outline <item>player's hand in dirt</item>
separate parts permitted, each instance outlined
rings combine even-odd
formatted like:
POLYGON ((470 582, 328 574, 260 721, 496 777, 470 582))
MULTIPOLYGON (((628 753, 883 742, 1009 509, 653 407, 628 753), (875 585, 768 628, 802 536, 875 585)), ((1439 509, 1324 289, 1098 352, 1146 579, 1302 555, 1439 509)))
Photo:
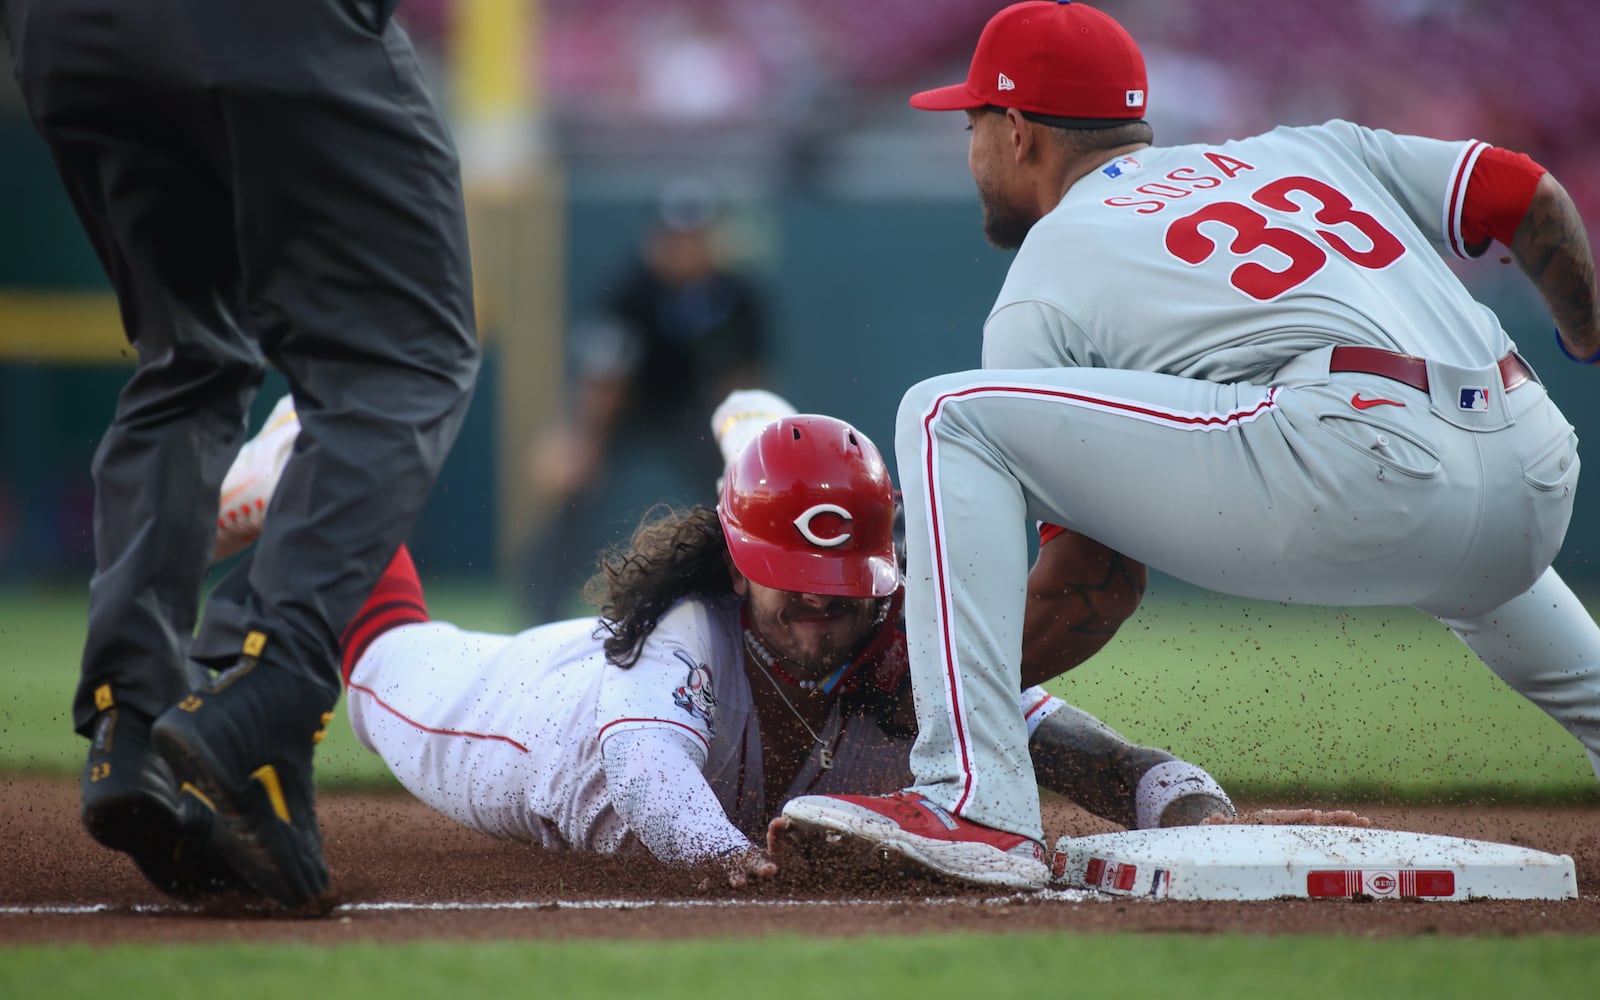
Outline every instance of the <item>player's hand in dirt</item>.
POLYGON ((779 868, 765 849, 752 847, 747 850, 736 852, 717 859, 705 867, 707 873, 698 886, 700 891, 710 891, 718 881, 724 881, 727 886, 737 889, 746 887, 752 879, 771 878, 777 874, 779 868))
POLYGON ((1222 816, 1215 816, 1202 821, 1200 825, 1307 825, 1356 827, 1367 828, 1372 826, 1372 820, 1351 810, 1323 810, 1311 808, 1298 809, 1273 809, 1247 810, 1230 819, 1222 816))
POLYGON ((767 832, 766 845, 766 853, 783 870, 790 875, 798 874, 803 877, 809 871, 813 860, 797 849, 790 837, 790 819, 781 815, 770 821, 767 832))

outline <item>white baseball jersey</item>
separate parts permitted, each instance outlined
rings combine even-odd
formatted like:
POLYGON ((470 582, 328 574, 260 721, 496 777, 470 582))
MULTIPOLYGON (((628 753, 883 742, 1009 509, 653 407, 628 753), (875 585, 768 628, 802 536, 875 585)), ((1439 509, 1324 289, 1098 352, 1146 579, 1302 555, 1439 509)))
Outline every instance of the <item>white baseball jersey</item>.
POLYGON ((983 370, 930 378, 907 392, 897 418, 896 452, 907 518, 906 620, 921 735, 911 758, 919 792, 976 822, 1039 838, 1038 793, 1015 709, 1027 549, 1022 525, 1030 518, 1069 527, 1169 574, 1218 592, 1263 599, 1337 605, 1410 604, 1441 617, 1505 680, 1575 733, 1600 769, 1600 630, 1550 567, 1570 519, 1578 469, 1575 434, 1536 379, 1510 378, 1496 365, 1513 347, 1494 315, 1471 298, 1439 255, 1464 252, 1462 229, 1469 179, 1483 144, 1403 137, 1333 121, 1218 145, 1147 149, 1106 163, 1077 181, 1021 245, 984 331, 983 370), (1332 364, 1337 345, 1376 347, 1424 358, 1428 388, 1332 364))
MULTIPOLYGON (((506 636, 464 631, 443 622, 393 628, 375 640, 351 671, 347 694, 348 715, 361 744, 378 753, 407 790, 445 814, 481 832, 543 845, 607 853, 617 851, 636 835, 663 860, 694 861, 751 846, 783 803, 766 803, 758 722, 745 669, 738 597, 719 601, 681 600, 662 617, 634 666, 624 669, 606 663, 595 619, 558 622, 506 636), (670 793, 671 823, 653 830, 632 830, 607 761, 670 793), (674 772, 663 762, 686 737, 688 765, 674 772), (612 741, 635 739, 620 760, 606 753, 612 741)), ((822 770, 815 749, 792 783, 789 795, 867 790, 889 791, 907 784, 910 740, 889 737, 871 717, 836 710, 819 733, 833 752, 834 767, 822 770)), ((1034 687, 1020 698, 1032 726, 1062 703, 1034 687)))

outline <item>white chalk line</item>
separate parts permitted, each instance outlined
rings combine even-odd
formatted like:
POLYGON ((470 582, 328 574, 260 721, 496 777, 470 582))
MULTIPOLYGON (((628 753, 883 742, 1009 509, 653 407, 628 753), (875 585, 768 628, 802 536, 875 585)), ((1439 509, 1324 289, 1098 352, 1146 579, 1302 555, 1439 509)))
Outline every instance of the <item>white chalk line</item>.
MULTIPOLYGON (((415 902, 393 901, 338 904, 329 915, 372 913, 627 910, 748 908, 781 909, 840 908, 872 906, 966 906, 977 907, 1013 904, 1019 902, 1068 902, 1105 901, 1111 897, 1089 890, 1047 889, 1032 893, 1020 893, 996 897, 930 897, 921 899, 767 900, 718 899, 714 900, 574 900, 474 902, 415 902)), ((152 915, 189 913, 204 914, 204 909, 176 904, 143 904, 124 906, 109 904, 45 904, 28 906, 0 905, 0 916, 77 916, 103 913, 114 914, 152 915)))

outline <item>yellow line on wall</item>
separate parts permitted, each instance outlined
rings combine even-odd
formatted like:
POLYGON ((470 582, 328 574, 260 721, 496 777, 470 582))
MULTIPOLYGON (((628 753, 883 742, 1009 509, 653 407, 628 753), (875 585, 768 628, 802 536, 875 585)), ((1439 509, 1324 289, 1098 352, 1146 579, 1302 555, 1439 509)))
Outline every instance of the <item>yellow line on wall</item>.
POLYGON ((0 362, 93 363, 133 363, 137 354, 125 339, 115 296, 109 293, 64 293, 9 291, 0 291, 0 362))

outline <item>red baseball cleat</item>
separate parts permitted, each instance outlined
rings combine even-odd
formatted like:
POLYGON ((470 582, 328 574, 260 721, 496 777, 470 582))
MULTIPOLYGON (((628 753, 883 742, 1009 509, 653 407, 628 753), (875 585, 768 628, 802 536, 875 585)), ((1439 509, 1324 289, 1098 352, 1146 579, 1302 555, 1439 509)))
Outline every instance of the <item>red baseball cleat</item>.
POLYGON ((1050 876, 1043 844, 1030 838, 983 826, 955 815, 917 792, 903 791, 881 796, 818 795, 798 797, 786 804, 781 815, 788 821, 788 836, 799 845, 820 844, 832 847, 849 840, 870 849, 882 859, 898 858, 932 874, 977 885, 1029 890, 1043 889, 1050 876))

